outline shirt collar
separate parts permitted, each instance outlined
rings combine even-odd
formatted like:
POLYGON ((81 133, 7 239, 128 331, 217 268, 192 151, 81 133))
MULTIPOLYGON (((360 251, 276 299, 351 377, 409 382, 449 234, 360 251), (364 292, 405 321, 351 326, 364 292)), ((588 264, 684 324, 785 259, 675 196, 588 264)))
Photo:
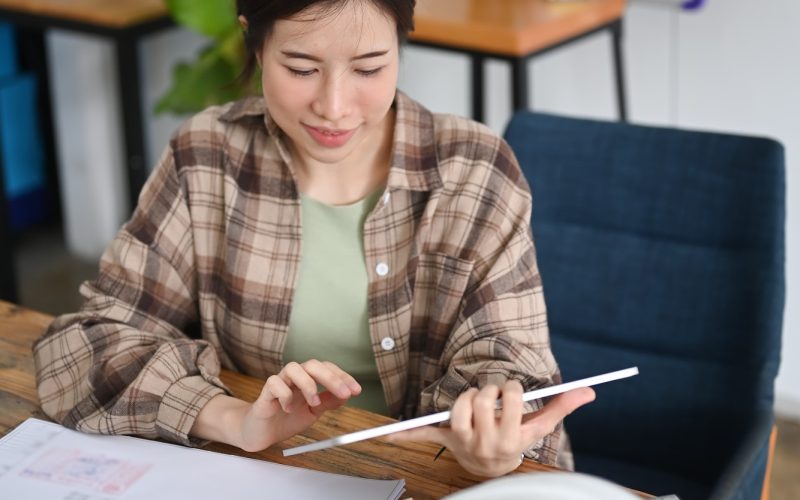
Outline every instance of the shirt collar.
MULTIPOLYGON (((390 171, 387 183, 388 188, 408 189, 414 191, 430 191, 442 185, 439 169, 435 139, 434 118, 432 113, 398 90, 393 105, 396 110, 390 171)), ((269 115, 262 97, 249 97, 235 102, 220 116, 220 120, 226 122, 262 122, 268 133, 279 141, 280 149, 285 150, 281 142, 282 132, 269 115)))
POLYGON ((390 172, 387 183, 389 187, 403 188, 415 191, 430 191, 442 186, 442 182, 439 170, 433 114, 428 110, 398 90, 396 94, 394 105, 396 112, 390 172))

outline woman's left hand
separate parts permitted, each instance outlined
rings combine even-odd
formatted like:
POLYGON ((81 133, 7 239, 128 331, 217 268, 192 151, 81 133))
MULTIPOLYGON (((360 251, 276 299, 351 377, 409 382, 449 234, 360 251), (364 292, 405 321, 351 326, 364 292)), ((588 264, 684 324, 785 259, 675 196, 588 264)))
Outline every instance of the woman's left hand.
POLYGON ((559 422, 577 408, 594 400, 595 394, 591 388, 579 388, 556 396, 537 412, 523 416, 522 386, 517 380, 509 380, 502 389, 502 408, 500 416, 496 416, 496 402, 501 392, 497 386, 487 385, 480 390, 473 388, 459 395, 451 410, 450 427, 440 427, 428 426, 397 433, 390 436, 389 441, 428 441, 437 443, 448 448, 462 467, 469 472, 480 476, 495 477, 511 472, 521 464, 522 453, 555 429, 559 422))

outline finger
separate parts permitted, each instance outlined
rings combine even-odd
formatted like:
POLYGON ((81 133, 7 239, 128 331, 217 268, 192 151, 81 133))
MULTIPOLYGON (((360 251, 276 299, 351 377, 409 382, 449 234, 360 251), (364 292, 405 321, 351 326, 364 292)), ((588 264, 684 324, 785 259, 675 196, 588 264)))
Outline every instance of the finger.
POLYGON ((282 410, 280 402, 270 389, 266 380, 263 385, 260 393, 256 400, 253 403, 253 407, 255 408, 258 418, 267 418, 277 412, 282 410))
POLYGON ((520 426, 522 422, 523 408, 522 393, 523 395, 523 388, 520 382, 516 380, 510 380, 505 383, 502 392, 502 413, 500 419, 500 442, 515 443, 519 443, 520 426))
POLYGON ((595 400, 595 393, 593 389, 589 388, 578 388, 559 395, 550 400, 542 409, 526 418, 522 428, 523 432, 523 436, 527 442, 534 442, 551 433, 560 422, 568 415, 581 406, 595 400))
POLYGON ((335 373, 337 373, 342 380, 347 384, 351 391, 355 394, 361 394, 362 388, 355 378, 335 364, 329 361, 325 361, 321 363, 335 373))
POLYGON ((318 360, 312 359, 303 363, 302 368, 304 372, 311 376, 314 380, 336 396, 340 398, 347 399, 353 395, 348 385, 340 376, 338 372, 332 370, 326 365, 318 360))
POLYGON ((291 413, 297 410, 302 409, 306 407, 314 408, 316 406, 310 405, 302 391, 296 387, 292 387, 292 397, 290 402, 288 406, 288 413, 291 413))
POLYGON ((283 411, 287 413, 291 411, 290 405, 293 398, 293 394, 291 389, 278 375, 273 375, 268 378, 262 391, 262 396, 266 394, 271 397, 268 399, 276 399, 278 400, 283 411))
POLYGON ((328 411, 333 410, 342 406, 346 401, 346 399, 340 399, 335 396, 330 392, 326 391, 320 394, 321 404, 315 407, 311 407, 311 412, 317 417, 321 416, 324 412, 328 411))
POLYGON ((451 411, 450 426, 454 435, 465 444, 471 441, 473 433, 473 410, 474 398, 479 392, 477 388, 470 388, 459 396, 453 405, 451 411))
POLYGON ((279 374, 280 378, 288 385, 296 387, 302 391, 303 396, 310 406, 316 406, 321 403, 317 391, 317 385, 314 379, 301 365, 295 362, 290 362, 283 368, 279 374))
POLYGON ((495 415, 496 407, 496 402, 500 392, 498 387, 492 384, 488 384, 481 389, 475 397, 473 403, 474 438, 480 443, 487 445, 496 441, 497 429, 497 423, 495 415))
POLYGON ((386 441, 393 442, 414 441, 419 442, 433 442, 445 446, 449 446, 450 429, 432 426, 426 426, 390 434, 386 437, 386 441))

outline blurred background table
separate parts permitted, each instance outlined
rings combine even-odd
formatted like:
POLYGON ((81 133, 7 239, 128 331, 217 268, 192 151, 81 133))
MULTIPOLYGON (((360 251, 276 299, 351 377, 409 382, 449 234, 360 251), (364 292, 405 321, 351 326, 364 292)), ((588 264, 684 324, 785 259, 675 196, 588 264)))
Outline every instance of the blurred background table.
POLYGON ((622 50, 622 21, 626 4, 624 0, 418 0, 415 12, 415 31, 410 34, 410 42, 417 45, 460 52, 469 55, 471 63, 472 116, 476 121, 484 121, 484 59, 495 58, 510 62, 512 73, 512 110, 529 108, 529 81, 528 61, 532 58, 602 31, 609 31, 612 36, 612 52, 617 98, 618 116, 621 121, 627 121, 627 115, 622 50))
MULTIPOLYGON (((174 25, 162 0, 13 0, 0 0, 0 19, 35 33, 39 41, 33 45, 37 48, 35 72, 43 86, 49 83, 43 36, 45 30, 56 28, 105 37, 114 42, 117 81, 123 121, 125 172, 127 182, 128 206, 132 208, 146 179, 144 115, 141 93, 142 86, 138 43, 143 36, 174 25)), ((13 236, 9 227, 5 192, 0 181, 0 262, 0 298, 14 301, 18 298, 13 260, 13 236)), ((51 148, 54 142, 50 112, 50 92, 45 88, 39 95, 46 119, 43 125, 47 147, 51 148)))
MULTIPOLYGON (((68 30, 107 37, 113 41, 116 49, 116 73, 123 118, 126 169, 130 207, 134 205, 146 177, 143 114, 141 91, 142 87, 138 43, 143 36, 174 25, 162 0, 115 0, 111 2, 104 0, 0 0, 0 20, 7 20, 18 26, 41 31, 52 28, 68 30)), ((46 76, 40 81, 47 82, 46 76)))

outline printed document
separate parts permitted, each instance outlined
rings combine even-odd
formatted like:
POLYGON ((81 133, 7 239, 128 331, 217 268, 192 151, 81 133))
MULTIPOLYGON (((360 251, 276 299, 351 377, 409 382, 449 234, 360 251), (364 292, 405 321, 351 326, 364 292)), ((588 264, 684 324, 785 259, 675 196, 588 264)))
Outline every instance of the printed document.
POLYGON ((169 498, 173 500, 211 498, 262 499, 269 498, 398 499, 405 489, 405 480, 373 480, 321 472, 127 436, 90 435, 70 430, 56 424, 35 419, 28 419, 0 440, 0 497, 9 499, 100 500, 169 498))

